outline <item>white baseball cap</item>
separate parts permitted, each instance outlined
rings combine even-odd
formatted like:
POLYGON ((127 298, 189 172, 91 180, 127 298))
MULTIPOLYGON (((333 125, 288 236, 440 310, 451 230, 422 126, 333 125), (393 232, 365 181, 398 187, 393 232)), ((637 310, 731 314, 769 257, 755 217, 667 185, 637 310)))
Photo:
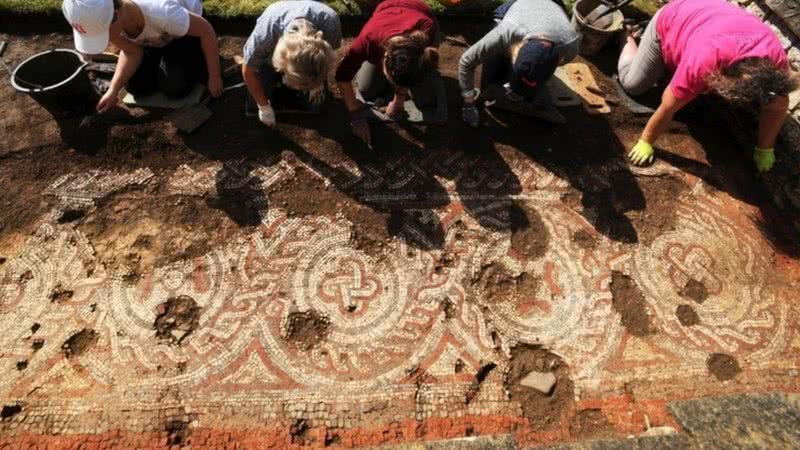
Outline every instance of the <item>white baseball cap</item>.
POLYGON ((63 0, 62 9, 65 17, 72 27, 74 31, 75 46, 78 51, 85 54, 100 54, 107 48, 109 40, 109 29, 113 20, 114 12, 113 0, 63 0))

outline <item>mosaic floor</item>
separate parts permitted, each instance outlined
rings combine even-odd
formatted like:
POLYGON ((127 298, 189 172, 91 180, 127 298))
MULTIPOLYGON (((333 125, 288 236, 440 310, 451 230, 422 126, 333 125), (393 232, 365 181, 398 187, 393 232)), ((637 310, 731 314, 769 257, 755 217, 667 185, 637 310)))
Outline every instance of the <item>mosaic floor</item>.
MULTIPOLYGON (((798 260, 784 256, 762 226, 759 207, 721 189, 713 176, 700 177, 672 162, 660 161, 648 169, 630 169, 617 149, 583 167, 551 162, 576 144, 588 154, 619 138, 619 148, 629 147, 640 127, 614 130, 607 124, 587 142, 565 132, 561 149, 544 138, 524 148, 501 142, 446 142, 419 155, 419 144, 360 161, 341 149, 345 137, 289 126, 283 151, 256 158, 208 156, 196 141, 176 150, 175 131, 141 132, 144 123, 124 129, 145 135, 145 145, 156 148, 134 167, 97 158, 87 170, 72 162, 34 198, 49 211, 0 260, 0 447, 19 448, 16 436, 55 436, 70 442, 58 448, 76 448, 94 435, 109 448, 165 447, 189 442, 216 448, 235 441, 246 447, 361 446, 482 434, 517 432, 519 442, 540 443, 579 439, 582 435, 573 419, 598 411, 614 434, 639 434, 652 426, 677 426, 664 405, 671 400, 745 392, 800 392, 800 321, 797 304, 798 260), (81 224, 94 213, 156 203, 205 201, 224 197, 242 200, 257 219, 233 234, 216 233, 191 257, 167 262, 142 256, 160 237, 170 219, 143 212, 140 219, 110 225, 136 232, 109 234, 102 243, 81 224), (537 420, 513 394, 514 353, 519 348, 547 349, 562 362, 557 385, 570 387, 556 405, 543 403, 537 420), (275 196, 298 178, 324 187, 317 193, 339 199, 322 214, 297 212, 304 200, 277 201, 275 196), (353 219, 353 207, 386 217, 387 239, 364 246, 365 222, 353 219), (113 265, 102 259, 114 248, 123 249, 113 265), (717 375, 716 360, 736 370, 717 375)), ((14 98, 15 107, 36 119, 28 130, 4 118, 2 132, 42 140, 28 150, 16 146, 0 155, 0 164, 62 152, 48 149, 56 126, 35 112, 35 104, 14 98)), ((684 158, 703 159, 704 149, 690 138, 670 134, 663 145, 691 142, 684 158)), ((190 226, 185 234, 168 234, 178 247, 199 243, 190 226)), ((230 146, 261 139, 260 128, 229 139, 230 146)), ((511 133, 496 125, 489 134, 511 133)), ((578 125, 599 128, 597 120, 578 125)))
MULTIPOLYGON (((279 208, 270 208, 255 231, 202 256, 157 268, 135 280, 96 264, 93 247, 78 228, 58 223, 65 210, 90 207, 102 199, 151 182, 154 175, 148 168, 126 173, 66 174, 43 193, 58 205, 18 255, 0 266, 0 345, 3 349, 0 397, 23 404, 29 414, 48 416, 51 421, 25 423, 33 431, 106 432, 119 425, 112 420, 95 422, 75 419, 84 413, 114 415, 172 407, 186 411, 222 412, 235 421, 304 419, 330 427, 353 427, 375 419, 388 421, 471 415, 518 415, 519 406, 507 398, 501 376, 487 379, 475 401, 465 404, 464 396, 479 368, 488 361, 505 364, 512 347, 520 343, 542 345, 568 362, 578 398, 611 391, 642 380, 652 383, 707 374, 707 359, 711 353, 732 354, 747 371, 773 368, 796 369, 800 341, 789 286, 774 282, 773 250, 731 197, 709 189, 698 179, 676 200, 676 225, 646 245, 621 244, 601 236, 582 214, 562 203, 566 183, 521 158, 514 170, 523 187, 512 203, 540 215, 547 247, 537 255, 523 255, 512 248, 512 232, 493 230, 478 223, 495 222, 498 230, 507 229, 510 197, 484 202, 485 210, 467 215, 462 199, 450 192, 452 201, 430 214, 445 230, 441 249, 422 250, 397 237, 379 254, 367 255, 350 244, 355 225, 340 217, 290 217, 279 208), (612 304, 611 282, 613 271, 629 274, 641 289, 655 332, 642 337, 627 332, 612 304), (197 328, 180 341, 157 339, 154 325, 162 302, 182 296, 189 296, 200 310, 197 328), (518 287, 509 284, 497 299, 474 282, 487 267, 499 264, 513 276, 534 273, 540 282, 518 287), (702 322, 687 328, 676 317, 676 307, 688 302, 680 293, 690 279, 702 282, 709 298, 692 306, 702 322), (321 335, 308 347, 291 340, 290 316, 313 311, 322 318, 321 335), (90 350, 68 358, 61 344, 83 329, 95 331, 90 350), (410 374, 423 370, 429 378, 422 390, 410 374), (592 246, 575 241, 578 232, 592 237, 592 246)), ((236 164, 179 167, 169 184, 172 194, 189 196, 216 190, 220 170, 238 170, 236 164)), ((305 164, 293 158, 250 173, 267 190, 305 164)), ((661 164, 642 175, 685 177, 661 164)), ((415 177, 396 172, 398 190, 415 177)), ((425 234, 410 227, 403 232, 425 234)))

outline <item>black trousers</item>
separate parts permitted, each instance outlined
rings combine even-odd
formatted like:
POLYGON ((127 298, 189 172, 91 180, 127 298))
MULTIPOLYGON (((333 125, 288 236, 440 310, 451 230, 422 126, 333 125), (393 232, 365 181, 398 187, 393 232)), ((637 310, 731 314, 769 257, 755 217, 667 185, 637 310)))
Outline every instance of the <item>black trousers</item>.
POLYGON ((194 86, 198 83, 205 83, 209 80, 205 57, 199 38, 187 36, 175 40, 160 48, 145 48, 143 58, 139 67, 130 80, 126 88, 128 92, 135 96, 149 95, 158 92, 162 92, 169 98, 182 98, 189 94, 194 86))

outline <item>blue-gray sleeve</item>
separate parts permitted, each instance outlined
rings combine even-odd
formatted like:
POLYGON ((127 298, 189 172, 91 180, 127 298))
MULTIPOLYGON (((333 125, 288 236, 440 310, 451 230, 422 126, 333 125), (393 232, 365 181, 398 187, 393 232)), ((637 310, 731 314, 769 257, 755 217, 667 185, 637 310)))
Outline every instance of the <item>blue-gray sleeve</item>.
POLYGON ((475 88, 475 71, 478 66, 489 57, 504 52, 510 41, 510 37, 512 32, 506 25, 501 23, 461 55, 459 66, 459 83, 462 91, 469 91, 475 88))
POLYGON ((341 48, 342 38, 342 27, 338 14, 326 15, 319 28, 323 33, 324 39, 335 49, 341 48))
POLYGON ((271 58, 279 36, 274 32, 271 20, 259 20, 250 36, 244 46, 243 54, 244 64, 256 69, 258 69, 267 65, 271 64, 271 58))

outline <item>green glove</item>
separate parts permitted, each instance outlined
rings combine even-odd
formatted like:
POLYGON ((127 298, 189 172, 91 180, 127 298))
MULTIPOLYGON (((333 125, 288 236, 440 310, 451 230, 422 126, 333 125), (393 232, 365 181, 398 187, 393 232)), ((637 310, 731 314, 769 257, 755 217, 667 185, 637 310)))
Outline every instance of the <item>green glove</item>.
POLYGON ((645 141, 640 139, 634 148, 630 152, 628 156, 634 165, 641 166, 652 163, 654 159, 654 150, 653 146, 645 141))
POLYGON ((775 162, 774 148, 763 149, 756 147, 754 152, 753 157, 756 167, 759 172, 766 172, 770 171, 773 166, 775 162))

